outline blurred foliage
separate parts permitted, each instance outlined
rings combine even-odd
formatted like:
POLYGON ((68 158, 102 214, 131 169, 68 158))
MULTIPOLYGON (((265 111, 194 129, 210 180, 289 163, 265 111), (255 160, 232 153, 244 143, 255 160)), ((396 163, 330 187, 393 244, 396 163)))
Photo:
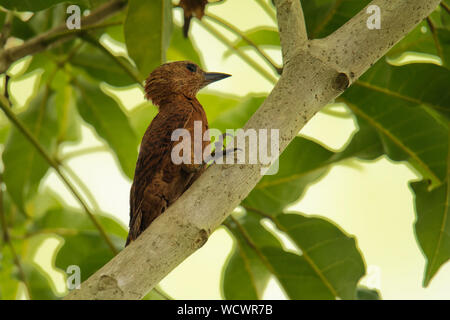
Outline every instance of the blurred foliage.
MULTIPOLYGON (((297 136, 280 157, 278 174, 264 177, 224 224, 234 241, 234 246, 223 268, 222 291, 226 299, 261 299, 269 279, 275 278, 289 299, 380 299, 380 292, 357 285, 365 272, 365 262, 355 239, 330 220, 296 212, 286 212, 287 207, 304 195, 310 185, 325 175, 335 165, 349 159, 375 160, 382 156, 406 163, 421 175, 421 181, 411 182, 417 218, 415 228, 418 242, 427 260, 424 282, 425 287, 442 265, 450 259, 449 190, 450 154, 449 150, 450 84, 450 23, 449 0, 424 20, 368 71, 339 98, 355 118, 359 129, 341 150, 333 151, 311 139, 297 136), (414 52, 434 57, 436 64, 420 63, 397 66, 389 63, 404 54, 414 52), (280 240, 281 236, 290 242, 289 250, 280 240)), ((11 75, 11 81, 18 81, 34 75, 38 78, 30 100, 22 107, 12 98, 12 108, 21 122, 38 141, 44 151, 54 158, 63 170, 67 166, 62 149, 63 145, 80 143, 82 126, 90 126, 116 160, 126 177, 132 179, 140 139, 158 110, 148 101, 130 110, 104 88, 140 88, 141 82, 155 67, 167 60, 191 60, 202 65, 202 54, 189 38, 183 38, 181 26, 172 23, 172 4, 171 0, 153 1, 128 0, 128 8, 107 19, 103 28, 86 33, 33 55, 22 71, 11 75), (109 49, 106 38, 127 49, 128 55, 119 54, 109 49)), ((0 141, 2 145, 2 186, 0 193, 2 235, 0 245, 0 298, 14 299, 24 294, 30 299, 58 299, 52 279, 33 261, 37 250, 47 239, 59 239, 59 245, 52 258, 53 267, 64 273, 70 265, 79 265, 83 281, 113 257, 114 253, 84 210, 71 207, 45 186, 45 175, 54 170, 21 132, 3 117, 0 121, 0 141)), ((1 29, 13 10, 9 36, 24 40, 31 39, 64 22, 67 4, 64 0, 21 1, 0 0, 0 25, 1 29)), ((205 107, 211 127, 222 130, 242 127, 264 100, 268 92, 242 97, 203 92, 197 97, 205 107)), ((311 39, 329 35, 364 7, 370 0, 302 0, 308 30, 311 39)), ((128 229, 105 212, 93 212, 100 226, 117 250, 122 249, 128 229)), ((262 49, 281 50, 277 28, 262 26, 241 33, 262 49)), ((225 58, 241 50, 252 50, 252 46, 239 37, 226 51, 225 58)), ((91 11, 107 1, 79 0, 69 2, 91 11)), ((170 296, 158 288, 148 294, 144 299, 166 299, 170 296)))

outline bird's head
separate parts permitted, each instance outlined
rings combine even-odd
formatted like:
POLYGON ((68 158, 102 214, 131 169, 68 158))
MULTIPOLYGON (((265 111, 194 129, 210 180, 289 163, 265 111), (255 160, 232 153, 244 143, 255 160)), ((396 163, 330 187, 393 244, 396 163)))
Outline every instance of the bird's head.
POLYGON ((178 61, 161 65, 152 72, 146 80, 145 85, 145 95, 147 99, 152 100, 153 104, 159 106, 162 101, 173 95, 183 95, 189 98, 194 98, 199 90, 209 84, 222 79, 229 77, 230 75, 222 73, 211 73, 205 72, 198 66, 194 63, 189 61, 178 61))

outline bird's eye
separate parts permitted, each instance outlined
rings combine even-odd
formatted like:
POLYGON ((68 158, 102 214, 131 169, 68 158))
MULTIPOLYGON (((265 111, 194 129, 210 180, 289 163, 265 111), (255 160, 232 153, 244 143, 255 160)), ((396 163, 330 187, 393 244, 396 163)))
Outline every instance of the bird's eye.
POLYGON ((190 71, 192 72, 196 72, 197 69, 195 65, 193 64, 187 64, 186 68, 190 71))

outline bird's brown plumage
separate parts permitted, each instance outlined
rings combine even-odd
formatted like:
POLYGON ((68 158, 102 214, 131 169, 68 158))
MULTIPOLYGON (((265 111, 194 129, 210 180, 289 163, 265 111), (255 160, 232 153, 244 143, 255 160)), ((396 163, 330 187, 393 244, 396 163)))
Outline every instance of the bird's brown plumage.
MULTIPOLYGON (((205 73, 194 63, 187 61, 180 61, 162 65, 152 72, 146 81, 145 91, 147 99, 151 100, 159 108, 159 112, 153 120, 146 131, 142 140, 134 178, 130 194, 130 229, 127 241, 127 245, 134 240, 162 213, 197 179, 206 167, 201 164, 180 165, 174 164, 171 158, 172 149, 178 143, 171 140, 173 131, 180 128, 188 129, 192 138, 191 149, 194 150, 194 121, 202 121, 202 134, 209 128, 205 112, 196 97, 196 93, 204 86, 214 81, 222 79, 228 75, 213 73, 205 73)), ((209 145, 209 141, 202 141, 202 152, 209 145)), ((195 157, 192 152, 191 157, 195 157)))

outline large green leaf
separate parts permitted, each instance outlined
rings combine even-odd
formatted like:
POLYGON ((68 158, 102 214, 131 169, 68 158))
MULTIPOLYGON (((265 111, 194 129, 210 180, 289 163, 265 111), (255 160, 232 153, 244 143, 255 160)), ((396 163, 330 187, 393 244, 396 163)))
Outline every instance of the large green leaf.
MULTIPOLYGON (((49 168, 49 164, 45 161, 35 148, 19 130, 12 128, 9 135, 3 154, 4 172, 3 178, 9 193, 16 204, 21 208, 25 207, 25 202, 34 195, 41 180, 49 168)), ((55 106, 48 103, 54 100, 48 100, 49 93, 44 87, 33 100, 27 110, 18 116, 20 120, 37 139, 41 145, 49 154, 53 154, 56 149, 56 143, 58 135, 58 126, 55 106)))
POLYGON ((52 288, 51 284, 51 280, 49 276, 39 267, 34 263, 30 262, 22 264, 26 278, 28 287, 28 291, 30 299, 35 300, 54 300, 58 298, 55 294, 52 288))
MULTIPOLYGON (((32 231, 37 231, 49 233, 53 233, 65 241, 56 254, 55 266, 65 271, 71 265, 76 265, 80 267, 82 282, 86 279, 112 258, 114 255, 92 222, 84 212, 77 211, 70 209, 61 208, 50 210, 33 224, 32 231)), ((111 217, 103 215, 95 215, 99 222, 113 242, 116 248, 120 250, 123 246, 127 235, 127 229, 111 217)))
POLYGON ((292 288, 296 299, 316 297, 339 297, 343 299, 354 299, 356 294, 356 286, 359 280, 365 273, 365 265, 354 238, 347 235, 335 225, 323 218, 311 217, 298 214, 280 214, 273 218, 276 226, 290 238, 301 252, 301 259, 290 257, 305 274, 300 271, 291 274, 299 278, 297 283, 288 277, 293 266, 286 267, 284 261, 278 261, 274 268, 279 271, 282 283, 292 288), (283 274, 286 268, 287 274, 283 274))
POLYGON ((77 99, 77 104, 80 114, 85 121, 93 126, 98 135, 104 139, 115 153, 125 174, 131 178, 133 177, 137 155, 137 150, 138 142, 135 132, 131 126, 128 118, 116 101, 104 93, 97 84, 88 81, 80 77, 76 79, 77 99))
POLYGON ((385 61, 380 61, 348 89, 341 98, 358 118, 362 119, 371 125, 378 133, 383 144, 384 149, 391 159, 398 161, 407 160, 427 178, 431 179, 438 184, 444 181, 446 173, 446 159, 441 155, 446 155, 448 147, 447 133, 448 129, 448 121, 443 117, 448 117, 450 109, 450 92, 445 88, 450 78, 450 72, 444 68, 429 64, 407 65, 400 67, 389 66, 385 61))
MULTIPOLYGON (((229 115, 225 115, 226 112, 240 105, 240 101, 242 98, 237 96, 229 95, 217 92, 205 92, 197 95, 198 100, 202 105, 205 110, 208 120, 211 125, 209 126, 216 128, 214 125, 218 119, 220 119, 222 115, 225 117, 231 116, 229 115)), ((236 117, 236 121, 238 121, 238 117, 236 117)))
POLYGON ((76 106, 74 99, 74 93, 73 88, 66 84, 56 89, 55 93, 50 99, 50 105, 55 107, 57 116, 58 126, 58 130, 57 139, 58 143, 63 141, 70 142, 78 142, 81 138, 81 131, 79 118, 76 106))
POLYGON ((169 46, 172 32, 172 0, 153 1, 131 0, 128 3, 128 11, 124 27, 125 42, 130 56, 135 62, 140 72, 142 80, 148 76, 152 70, 166 61, 166 51, 169 46))
POLYGON ((226 299, 261 299, 264 290, 270 275, 274 276, 290 299, 352 299, 356 298, 356 285, 365 272, 365 265, 354 239, 346 234, 332 223, 324 219, 296 214, 275 214, 270 218, 278 229, 294 243, 301 254, 284 251, 274 236, 262 227, 260 218, 273 214, 266 211, 262 217, 250 208, 246 208, 246 214, 238 218, 228 218, 224 225, 230 230, 235 240, 235 247, 227 262, 223 277, 223 283, 224 295, 226 299))
POLYGON ((415 194, 415 201, 416 217, 415 230, 419 244, 427 260, 423 283, 426 287, 442 265, 450 259, 450 221, 449 217, 450 209, 450 191, 448 179, 447 182, 430 191, 428 181, 412 182, 411 186, 415 194))
POLYGON ((256 208, 275 213, 280 212, 288 205, 297 200, 304 191, 308 184, 316 180, 328 171, 330 162, 334 153, 314 142, 304 138, 296 137, 289 145, 279 158, 279 170, 277 174, 264 176, 243 202, 245 205, 256 208))
POLYGON ((227 261, 224 266, 222 281, 223 294, 225 299, 262 299, 263 294, 271 274, 266 265, 263 257, 260 248, 265 247, 271 247, 281 249, 281 245, 277 239, 261 225, 259 217, 255 214, 248 211, 245 215, 239 218, 228 218, 225 224, 233 236, 235 245, 227 261))
MULTIPOLYGON (((240 103, 236 105, 228 110, 222 113, 211 122, 210 127, 218 129, 224 133, 227 129, 235 129, 242 128, 255 111, 256 111, 265 99, 265 97, 261 97, 249 96, 240 103)), ((207 114, 209 109, 216 108, 216 110, 221 110, 217 106, 207 103, 207 114)), ((227 109, 230 105, 235 103, 231 101, 231 103, 227 102, 227 109)))
MULTIPOLYGON (((136 80, 126 72, 124 70, 111 56, 103 51, 95 47, 91 44, 87 44, 71 58, 70 63, 75 66, 82 69, 92 77, 100 81, 104 81, 114 86, 127 86, 136 83, 136 80)), ((130 64, 128 60, 123 57, 118 56, 115 58, 120 60, 122 65, 127 65, 130 70, 135 68, 130 64)))
POLYGON ((450 68, 450 21, 447 21, 445 17, 450 17, 450 15, 444 10, 437 9, 423 21, 419 24, 397 44, 388 52, 387 56, 395 58, 406 52, 415 52, 429 54, 437 56, 441 59, 443 66, 450 68))

